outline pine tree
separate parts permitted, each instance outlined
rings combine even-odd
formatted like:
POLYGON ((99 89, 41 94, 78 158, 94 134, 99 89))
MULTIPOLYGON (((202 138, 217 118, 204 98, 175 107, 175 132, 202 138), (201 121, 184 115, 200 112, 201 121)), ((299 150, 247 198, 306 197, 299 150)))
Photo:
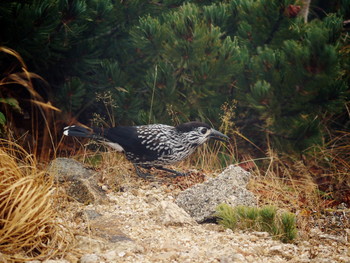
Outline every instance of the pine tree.
POLYGON ((183 120, 186 116, 217 119, 219 109, 222 102, 230 102, 234 99, 238 101, 238 118, 235 122, 251 140, 258 144, 264 142, 266 133, 270 136, 275 145, 287 151, 302 151, 313 145, 323 143, 323 121, 341 110, 347 97, 348 86, 341 74, 341 59, 338 52, 342 27, 342 18, 331 14, 323 19, 314 19, 307 23, 298 14, 300 6, 294 5, 294 1, 272 1, 268 0, 250 1, 237 0, 205 6, 185 4, 178 9, 161 17, 148 17, 140 19, 140 24, 131 32, 131 42, 138 51, 137 73, 137 80, 142 79, 142 83, 146 88, 148 95, 155 91, 156 101, 163 101, 153 108, 160 116, 164 114, 166 108, 172 106, 183 120))
POLYGON ((182 120, 218 116, 221 104, 225 101, 225 97, 232 82, 232 74, 242 69, 241 60, 242 52, 238 46, 238 42, 222 32, 219 27, 210 22, 211 19, 219 19, 225 16, 225 10, 210 6, 201 8, 193 4, 185 4, 175 11, 165 15, 159 19, 148 16, 140 20, 140 24, 131 33, 131 40, 134 48, 138 50, 139 61, 135 66, 137 70, 132 70, 138 74, 137 79, 141 78, 149 94, 155 89, 156 102, 163 102, 154 104, 153 110, 158 116, 165 115, 169 109, 179 113, 182 120))
MULTIPOLYGON (((126 54, 124 47, 129 28, 138 22, 139 17, 151 13, 155 15, 160 12, 162 8, 151 2, 135 0, 130 1, 96 0, 33 0, 21 1, 13 0, 0 3, 0 23, 2 29, 0 35, 0 45, 16 50, 27 64, 29 69, 43 77, 50 84, 37 83, 36 87, 39 92, 70 116, 78 117, 80 113, 89 110, 84 116, 91 115, 91 111, 97 109, 93 107, 97 93, 121 86, 127 86, 128 81, 122 73, 121 64, 126 54)), ((6 57, 1 57, 0 72, 6 72, 11 65, 6 57)))
MULTIPOLYGON (((268 133, 276 145, 285 150, 302 151, 313 145, 322 143, 323 121, 343 109, 347 94, 348 87, 341 77, 340 60, 338 48, 342 27, 342 19, 334 15, 330 15, 321 20, 315 19, 306 23, 293 12, 291 1, 263 1, 246 2, 235 1, 234 8, 237 14, 239 24, 237 31, 239 37, 249 49, 250 59, 245 66, 245 75, 237 78, 238 83, 237 98, 245 107, 244 113, 245 123, 252 124, 246 127, 251 131, 264 132, 268 133)), ((261 136, 256 135, 251 138, 261 140, 261 136)))

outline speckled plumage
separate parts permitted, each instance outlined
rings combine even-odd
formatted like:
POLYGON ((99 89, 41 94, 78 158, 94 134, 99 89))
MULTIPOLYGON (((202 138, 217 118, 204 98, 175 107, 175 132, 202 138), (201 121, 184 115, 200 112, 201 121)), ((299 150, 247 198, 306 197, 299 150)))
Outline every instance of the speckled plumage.
MULTIPOLYGON (((79 126, 69 126, 64 129, 64 134, 68 136, 87 137, 95 139, 102 142, 118 151, 124 152, 127 159, 136 165, 149 168, 154 167, 162 169, 161 165, 169 165, 183 160, 195 151, 198 146, 204 143, 211 138, 221 140, 228 137, 212 128, 207 124, 198 122, 189 122, 174 127, 169 125, 157 124, 137 126, 121 126, 105 129, 95 129, 89 130, 79 126)), ((173 170, 166 169, 168 172, 173 170)))

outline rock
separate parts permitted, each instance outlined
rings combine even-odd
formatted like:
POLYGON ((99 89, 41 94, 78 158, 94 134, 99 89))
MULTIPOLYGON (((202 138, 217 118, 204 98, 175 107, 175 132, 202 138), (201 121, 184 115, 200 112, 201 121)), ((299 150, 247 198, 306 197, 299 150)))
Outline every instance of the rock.
POLYGON ((42 261, 42 263, 70 263, 70 262, 64 259, 59 259, 55 260, 51 259, 46 260, 42 261))
POLYGON ((55 180, 63 185, 66 191, 66 194, 74 200, 84 204, 95 203, 95 202, 103 204, 107 202, 107 198, 104 191, 98 186, 97 181, 97 174, 86 168, 80 163, 75 160, 67 158, 57 158, 51 162, 48 171, 53 177, 54 175, 55 180))
POLYGON ((116 251, 112 250, 108 251, 102 254, 101 257, 107 261, 108 262, 115 262, 117 261, 116 259, 120 256, 118 255, 117 255, 116 251))
POLYGON ((49 168, 49 172, 53 174, 56 180, 57 181, 61 182, 70 181, 76 179, 87 179, 94 175, 93 174, 91 170, 87 169, 79 162, 73 159, 67 158, 55 158, 51 163, 49 168))
POLYGON ((221 257, 219 260, 220 263, 227 263, 236 262, 234 263, 246 262, 245 257, 241 254, 234 254, 230 255, 226 255, 222 256, 221 257))
POLYGON ((271 255, 279 255, 284 257, 285 258, 292 258, 295 254, 297 250, 297 248, 295 245, 289 244, 278 244, 280 245, 271 246, 269 250, 271 255))
POLYGON ((106 240, 101 240, 88 236, 84 236, 78 235, 77 237, 76 235, 77 246, 80 250, 84 251, 84 252, 93 250, 94 253, 99 253, 107 249, 108 245, 106 242, 106 240))
POLYGON ((178 256, 176 252, 172 251, 168 251, 170 252, 161 252, 156 254, 152 256, 151 261, 154 262, 177 262, 176 260, 178 256))
POLYGON ((346 238, 342 236, 338 236, 329 234, 322 234, 318 236, 320 237, 319 238, 332 240, 338 242, 340 242, 344 244, 347 244, 347 242, 346 238))
POLYGON ((222 203, 226 203, 233 206, 239 205, 256 206, 256 199, 254 195, 246 189, 246 185, 249 181, 250 173, 237 166, 230 165, 221 174, 214 178, 207 181, 202 184, 198 184, 180 193, 176 199, 176 204, 181 207, 195 219, 198 223, 213 219, 218 205, 222 203))
POLYGON ((79 202, 85 204, 89 204, 94 202, 95 201, 95 197, 89 186, 89 185, 85 180, 79 179, 75 180, 75 179, 70 181, 68 186, 66 188, 66 194, 70 197, 79 202))
POLYGON ((113 239, 111 243, 109 240, 103 239, 99 239, 86 236, 77 236, 77 246, 80 250, 85 252, 85 253, 80 260, 81 263, 86 262, 86 263, 90 262, 89 260, 96 260, 98 261, 90 261, 92 262, 120 262, 119 258, 129 255, 134 255, 146 252, 145 251, 144 247, 138 244, 130 239, 126 240, 121 239, 116 242, 113 239), (98 255, 98 259, 94 255, 98 255))
POLYGON ((94 210, 88 209, 87 208, 84 212, 84 213, 87 217, 89 220, 93 220, 97 219, 97 218, 102 216, 102 215, 94 210))
POLYGON ((157 212, 158 221, 162 224, 166 226, 174 225, 175 226, 182 226, 188 224, 195 224, 196 222, 189 215, 189 214, 184 211, 184 210, 174 203, 169 201, 161 201, 158 208, 158 214, 157 212))
POLYGON ((251 233, 251 234, 256 236, 260 238, 269 238, 270 236, 271 235, 267 232, 254 231, 252 232, 251 233))
POLYGON ((70 263, 78 263, 79 261, 78 255, 73 253, 68 253, 63 257, 70 263))
POLYGON ((85 254, 81 257, 80 262, 81 263, 99 263, 100 261, 100 257, 98 255, 94 254, 85 254))
POLYGON ((122 241, 132 241, 132 239, 125 235, 118 227, 120 224, 116 217, 110 217, 105 216, 101 217, 98 217, 97 219, 90 222, 90 227, 93 234, 97 236, 105 239, 112 243, 114 243, 122 241))

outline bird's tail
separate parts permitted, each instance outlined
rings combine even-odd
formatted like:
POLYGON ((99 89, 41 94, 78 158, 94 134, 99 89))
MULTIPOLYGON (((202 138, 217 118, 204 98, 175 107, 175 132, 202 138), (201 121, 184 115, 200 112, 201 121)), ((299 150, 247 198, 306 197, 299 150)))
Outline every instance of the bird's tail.
POLYGON ((94 132, 94 131, 88 129, 81 126, 74 125, 72 126, 68 126, 64 128, 63 134, 66 136, 83 137, 95 139, 101 139, 102 137, 94 132))

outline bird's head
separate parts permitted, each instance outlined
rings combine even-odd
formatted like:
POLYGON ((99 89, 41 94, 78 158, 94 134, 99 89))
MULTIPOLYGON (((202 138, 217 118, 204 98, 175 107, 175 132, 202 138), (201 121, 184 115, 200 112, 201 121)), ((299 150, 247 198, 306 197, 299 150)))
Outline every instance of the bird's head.
POLYGON ((204 143, 210 139, 218 140, 226 142, 229 140, 229 137, 218 131, 210 127, 208 124, 199 122, 188 122, 179 125, 175 127, 177 131, 186 134, 186 138, 193 144, 196 145, 200 145, 204 143))

